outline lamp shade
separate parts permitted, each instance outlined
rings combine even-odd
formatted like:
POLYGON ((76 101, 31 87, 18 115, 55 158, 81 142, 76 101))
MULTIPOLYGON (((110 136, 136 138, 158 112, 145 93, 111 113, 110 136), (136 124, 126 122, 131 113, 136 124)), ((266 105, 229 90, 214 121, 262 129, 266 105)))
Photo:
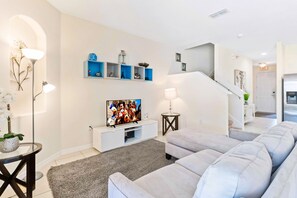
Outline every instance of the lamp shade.
POLYGON ((43 91, 44 93, 48 93, 54 90, 55 88, 55 86, 46 82, 43 82, 43 91))
POLYGON ((177 98, 177 95, 176 88, 167 88, 169 89, 165 89, 164 94, 165 92, 165 98, 169 100, 171 100, 177 98))
POLYGON ((39 50, 33 49, 25 48, 21 50, 23 51, 22 52, 25 57, 31 60, 37 60, 41 59, 44 55, 44 52, 39 50))

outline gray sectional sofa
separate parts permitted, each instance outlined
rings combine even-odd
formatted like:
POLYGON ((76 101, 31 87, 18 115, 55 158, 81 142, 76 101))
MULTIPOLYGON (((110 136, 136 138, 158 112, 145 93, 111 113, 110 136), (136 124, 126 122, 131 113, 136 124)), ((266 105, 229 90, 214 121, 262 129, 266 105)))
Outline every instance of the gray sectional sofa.
MULTIPOLYGON (((146 175, 134 181, 130 180, 120 173, 115 173, 109 177, 108 186, 108 198, 120 198, 124 197, 135 198, 168 198, 192 198, 210 198, 249 197, 254 198, 258 197, 269 198, 293 198, 297 197, 297 150, 296 142, 297 136, 297 123, 284 122, 272 128, 252 141, 241 141, 226 139, 215 136, 208 136, 211 140, 209 146, 217 150, 209 149, 204 138, 202 147, 200 144, 201 151, 196 152, 190 151, 189 155, 177 160, 174 164, 164 167, 146 175), (216 148, 213 142, 215 138, 218 138, 216 148)), ((197 145, 184 144, 187 146, 185 150, 189 151, 189 147, 198 149, 197 145)))

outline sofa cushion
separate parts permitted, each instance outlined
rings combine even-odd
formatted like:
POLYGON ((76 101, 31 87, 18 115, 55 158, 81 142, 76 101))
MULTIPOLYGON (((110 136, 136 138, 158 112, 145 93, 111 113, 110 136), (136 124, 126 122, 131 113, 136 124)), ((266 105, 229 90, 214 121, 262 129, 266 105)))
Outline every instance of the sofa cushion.
POLYGON ((271 157, 272 161, 272 171, 275 171, 278 167, 286 158, 289 154, 294 146, 294 139, 291 133, 285 130, 278 130, 278 128, 275 128, 268 131, 270 132, 262 134, 255 139, 254 141, 263 143, 266 147, 267 150, 271 157))
POLYGON ((279 127, 277 128, 282 127, 288 129, 289 129, 290 132, 293 136, 295 141, 297 141, 297 123, 288 121, 285 121, 275 126, 276 128, 279 127))
POLYGON ((213 164, 209 166, 203 175, 197 186, 197 189, 194 195, 195 198, 207 198, 252 197, 260 197, 264 192, 269 184, 272 164, 270 157, 264 145, 257 142, 243 142, 218 158, 213 164))
POLYGON ((241 141, 230 138, 226 136, 216 134, 204 133, 200 133, 196 131, 198 130, 188 129, 183 129, 179 130, 170 132, 167 136, 167 142, 173 144, 191 151, 196 152, 207 149, 211 149, 219 152, 224 153, 240 143, 241 143, 241 141))
POLYGON ((164 167, 142 177, 134 181, 136 184, 156 198, 173 198, 188 197, 192 197, 196 189, 197 184, 200 178, 200 176, 192 172, 177 164, 174 164, 164 167))
POLYGON ((178 160, 174 163, 176 163, 193 172, 199 175, 200 176, 202 176, 205 171, 208 167, 210 165, 223 154, 221 153, 210 149, 206 149, 206 150, 201 151, 190 155, 181 159, 178 160))
POLYGON ((297 145, 295 145, 295 146, 289 155, 276 171, 273 174, 271 179, 271 183, 266 191, 263 195, 262 198, 293 198, 297 197, 297 190, 296 186, 297 182, 297 145))

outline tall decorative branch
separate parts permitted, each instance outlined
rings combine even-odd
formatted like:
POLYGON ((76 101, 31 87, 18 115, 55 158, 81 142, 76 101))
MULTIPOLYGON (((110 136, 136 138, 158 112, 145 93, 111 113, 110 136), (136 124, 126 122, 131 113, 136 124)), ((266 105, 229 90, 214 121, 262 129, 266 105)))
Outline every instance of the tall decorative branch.
POLYGON ((25 57, 23 56, 22 51, 21 49, 26 48, 26 44, 22 41, 16 41, 15 44, 15 46, 11 54, 10 62, 11 64, 11 76, 13 81, 17 83, 18 89, 18 91, 22 91, 24 90, 22 86, 23 82, 29 79, 29 74, 32 70, 32 68, 31 63, 24 61, 25 57))

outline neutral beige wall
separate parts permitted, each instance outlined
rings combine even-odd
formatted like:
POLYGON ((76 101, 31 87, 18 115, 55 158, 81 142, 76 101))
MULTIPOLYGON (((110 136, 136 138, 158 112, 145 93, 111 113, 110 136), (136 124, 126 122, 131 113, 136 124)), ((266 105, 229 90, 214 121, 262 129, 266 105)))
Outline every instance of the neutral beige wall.
POLYGON ((297 45, 295 44, 296 45, 290 44, 292 45, 285 45, 284 52, 284 74, 290 74, 297 73, 297 55, 296 57, 297 51, 297 45))
MULTIPOLYGON (((197 129, 201 132, 207 133, 210 132, 228 135, 228 96, 227 91, 222 88, 215 82, 203 73, 199 72, 186 72, 188 73, 169 75, 166 83, 167 87, 175 87, 177 91, 179 97, 172 101, 173 112, 177 112, 181 113, 181 118, 180 122, 181 128, 192 128, 197 129)), ((169 101, 161 100, 160 106, 165 106, 168 108, 169 101)))
MULTIPOLYGON (((35 0, 29 0, 25 1, 21 0, 7 0, 1 4, 0 21, 0 68, 0 72, 1 76, 0 81, 0 87, 7 89, 10 89, 9 72, 9 64, 10 50, 12 39, 10 34, 9 21, 13 16, 20 15, 28 16, 34 20, 42 27, 46 34, 46 56, 45 54, 47 68, 46 71, 46 80, 49 81, 57 87, 56 91, 47 95, 46 97, 47 101, 47 111, 36 115, 35 130, 36 141, 43 144, 43 149, 37 156, 37 161, 39 162, 46 159, 60 150, 60 88, 60 13, 45 1, 35 0)), ((25 117, 13 119, 14 126, 13 130, 25 134, 25 142, 31 141, 31 116, 25 116, 25 117)), ((0 124, 0 129, 6 129, 6 122, 0 124)))
POLYGON ((292 74, 297 73, 297 55, 296 57, 297 51, 297 45, 295 44, 286 45, 281 42, 278 42, 277 45, 277 96, 277 118, 278 122, 282 122, 282 79, 284 74, 292 74))
POLYGON ((142 115, 148 113, 149 118, 159 120, 161 112, 166 110, 166 107, 159 107, 158 104, 163 98, 163 90, 171 60, 174 56, 174 52, 167 46, 145 39, 89 22, 67 15, 62 15, 61 28, 61 47, 62 51, 61 64, 61 88, 62 132, 62 149, 89 144, 92 143, 91 134, 88 129, 88 125, 105 125, 105 110, 106 100, 112 99, 142 98, 142 115), (153 82, 142 82, 132 81, 97 79, 87 79, 83 78, 83 61, 87 60, 88 54, 95 51, 100 61, 106 61, 117 62, 119 53, 121 49, 126 50, 128 57, 128 64, 136 65, 140 62, 148 62, 154 70, 154 78, 153 82))
POLYGON ((149 118, 159 120, 159 130, 161 127, 160 113, 168 111, 169 102, 164 99, 164 88, 172 87, 176 87, 180 95, 178 99, 172 101, 174 110, 181 113, 180 122, 180 127, 204 128, 208 127, 210 130, 226 134, 228 123, 228 113, 225 111, 227 107, 226 94, 220 92, 218 88, 210 83, 208 79, 202 78, 201 80, 198 74, 193 82, 192 74, 168 75, 168 72, 173 65, 175 58, 175 52, 171 46, 168 46, 152 41, 128 34, 67 15, 62 15, 61 29, 61 47, 62 51, 61 62, 61 103, 62 149, 91 144, 92 140, 92 135, 88 128, 89 125, 97 126, 100 125, 105 125, 105 100, 110 99, 137 98, 142 98, 142 115, 148 114, 149 118), (121 49, 127 50, 128 58, 128 63, 134 65, 144 61, 150 63, 150 67, 154 68, 154 82, 144 82, 98 79, 87 79, 83 78, 83 61, 86 60, 89 53, 94 52, 98 55, 99 60, 106 61, 117 62, 118 56, 121 49))
MULTIPOLYGON (((199 79, 195 82, 183 79, 185 76, 168 76, 169 69, 175 61, 175 51, 172 47, 122 32, 66 15, 62 15, 45 1, 33 0, 22 1, 18 0, 11 0, 2 5, 2 11, 0 15, 0 75, 0 87, 10 88, 9 75, 9 56, 10 50, 9 19, 16 15, 22 14, 30 17, 40 24, 46 34, 46 80, 55 85, 57 89, 53 92, 46 95, 47 103, 47 111, 36 115, 36 141, 43 143, 43 150, 37 157, 39 162, 48 158, 64 149, 91 144, 91 133, 88 129, 88 125, 105 125, 105 103, 106 99, 141 98, 143 102, 142 107, 143 114, 148 113, 149 118, 159 120, 160 129, 160 113, 168 111, 168 101, 164 99, 164 88, 176 86, 182 95, 173 102, 174 108, 182 114, 180 120, 180 127, 194 127, 211 126, 213 130, 225 131, 227 118, 220 119, 221 115, 225 115, 226 101, 225 95, 210 85, 210 89, 206 89, 208 81, 199 79), (83 78, 83 61, 87 59, 88 53, 93 52, 97 53, 99 60, 117 62, 118 54, 122 48, 128 52, 128 63, 135 65, 140 62, 147 61, 154 70, 154 82, 141 82, 113 80, 93 80, 83 78), (198 97, 205 92, 209 91, 202 97, 198 97), (211 96, 211 100, 205 98, 211 96)), ((31 141, 31 116, 27 116, 13 120, 15 129, 25 134, 25 141, 31 141)), ((0 128, 5 129, 5 123, 0 123, 0 128)))
POLYGON ((250 98, 250 102, 252 102, 253 94, 253 64, 252 60, 236 53, 219 45, 215 45, 215 79, 219 81, 225 81, 229 83, 227 84, 233 84, 234 86, 234 71, 235 69, 243 71, 247 72, 246 73, 246 91, 251 94, 250 98))

